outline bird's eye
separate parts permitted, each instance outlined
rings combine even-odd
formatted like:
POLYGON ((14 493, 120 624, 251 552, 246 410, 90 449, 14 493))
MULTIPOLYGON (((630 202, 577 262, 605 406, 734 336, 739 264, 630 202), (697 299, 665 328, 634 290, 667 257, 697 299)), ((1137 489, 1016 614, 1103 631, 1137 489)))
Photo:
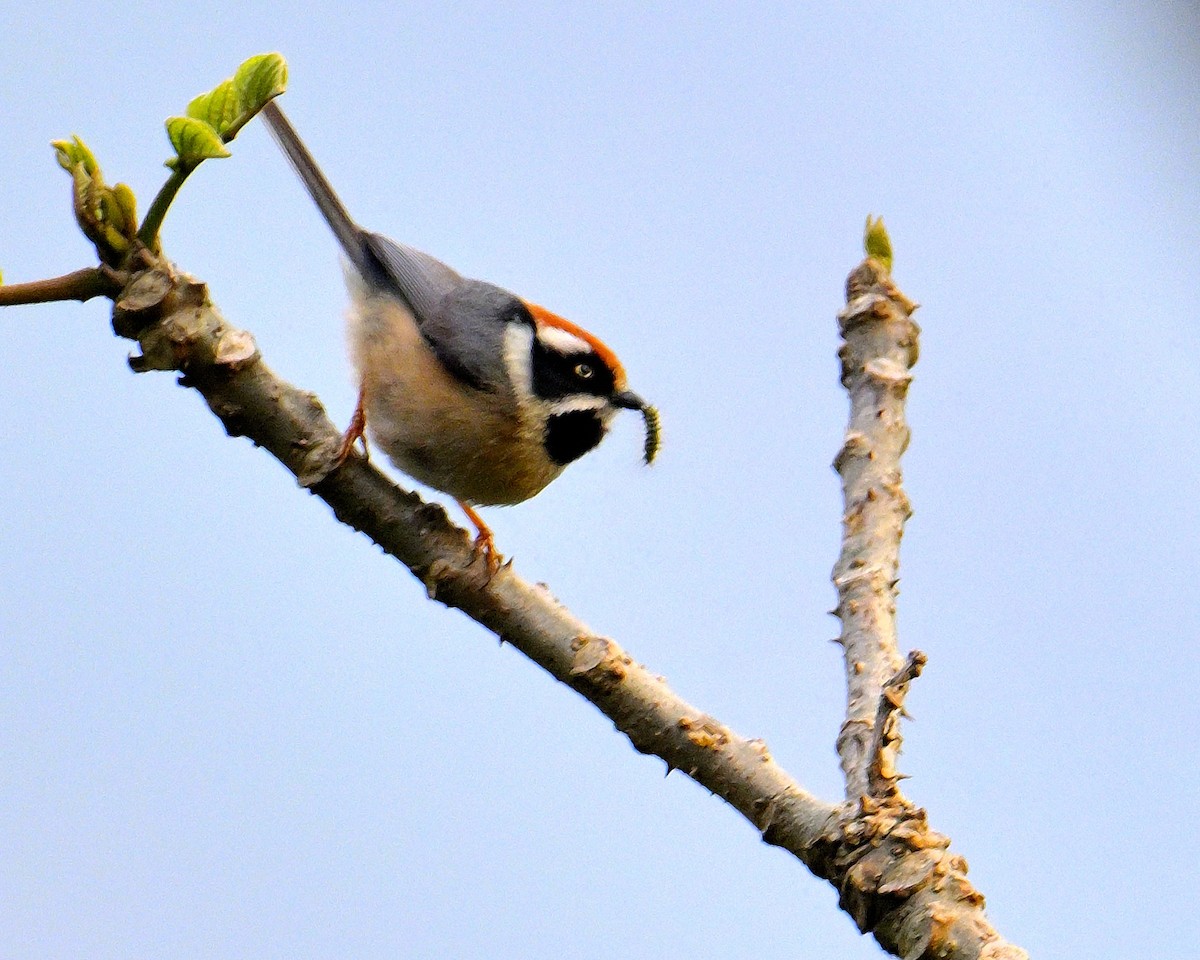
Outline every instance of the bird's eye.
POLYGON ((575 375, 584 380, 589 380, 594 376, 595 372, 592 366, 587 363, 580 363, 575 366, 574 371, 575 375))

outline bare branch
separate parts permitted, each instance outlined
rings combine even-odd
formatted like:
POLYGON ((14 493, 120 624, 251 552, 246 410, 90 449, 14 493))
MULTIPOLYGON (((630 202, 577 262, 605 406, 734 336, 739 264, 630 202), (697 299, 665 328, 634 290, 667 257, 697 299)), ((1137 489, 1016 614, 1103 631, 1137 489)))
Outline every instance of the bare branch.
POLYGON ((881 263, 868 257, 847 280, 847 305, 839 315, 840 331, 845 340, 839 352, 842 365, 842 381, 850 394, 851 412, 843 446, 833 464, 842 477, 844 504, 842 552, 832 572, 839 599, 835 613, 839 616, 847 686, 847 710, 838 741, 847 799, 852 802, 868 794, 876 709, 884 684, 901 669, 895 630, 895 604, 901 536, 911 510, 901 485, 900 458, 908 444, 909 432, 904 416, 904 402, 917 354, 918 328, 910 316, 916 306, 897 290, 881 263))
POLYGON ((834 569, 847 687, 847 711, 838 742, 847 799, 855 809, 844 816, 834 867, 843 907, 864 931, 872 931, 883 947, 905 958, 955 957, 994 960, 1027 960, 1027 953, 1002 939, 983 914, 984 898, 968 881, 966 860, 949 850, 950 839, 930 829, 925 814, 900 794, 894 760, 900 746, 899 723, 908 686, 925 665, 925 655, 915 651, 903 662, 898 653, 895 619, 900 540, 911 509, 901 485, 900 459, 910 440, 903 407, 917 354, 919 329, 910 316, 917 306, 896 288, 884 263, 870 256, 847 278, 847 305, 840 314, 842 382, 850 395, 851 411, 844 444, 835 461, 844 493, 843 548, 834 569))
POLYGON ((774 762, 762 741, 747 740, 685 701, 610 639, 601 637, 557 602, 544 587, 527 583, 508 564, 489 579, 465 532, 451 524, 443 509, 401 489, 361 456, 336 464, 341 437, 315 396, 280 380, 261 360, 251 336, 226 324, 209 300, 205 286, 159 265, 136 275, 116 301, 114 328, 138 339, 142 353, 130 361, 136 370, 179 370, 182 384, 199 390, 231 436, 246 436, 278 458, 305 487, 328 503, 339 520, 364 533, 418 576, 432 598, 468 614, 596 705, 641 752, 655 755, 701 784, 745 815, 770 843, 785 847, 820 872, 824 841, 839 808, 812 796, 774 762))
POLYGON ((9 306, 74 300, 85 301, 98 296, 114 296, 122 287, 121 279, 112 269, 103 266, 82 269, 60 277, 17 284, 0 284, 0 306, 9 306))
MULTIPOLYGON (((840 891, 842 907, 889 952, 914 960, 1028 960, 1024 952, 1002 940, 983 915, 983 898, 965 878, 966 862, 949 851, 949 839, 928 829, 924 814, 896 795, 880 801, 864 794, 854 802, 834 805, 813 797, 775 763, 762 741, 747 740, 692 706, 611 640, 597 635, 562 606, 542 587, 525 582, 507 565, 490 578, 476 558, 467 534, 450 523, 443 509, 399 488, 361 456, 337 462, 341 437, 315 396, 285 383, 266 367, 250 334, 227 325, 210 302, 204 284, 174 272, 165 261, 146 254, 145 268, 134 274, 115 298, 113 329, 138 341, 142 353, 129 361, 134 369, 180 371, 180 384, 198 390, 231 436, 246 436, 280 460, 301 485, 326 501, 341 521, 362 532, 407 566, 439 602, 462 610, 599 707, 641 752, 655 754, 726 801, 755 825, 766 842, 786 849, 840 891)), ((884 714, 902 709, 904 684, 920 670, 916 660, 895 677, 884 714)))

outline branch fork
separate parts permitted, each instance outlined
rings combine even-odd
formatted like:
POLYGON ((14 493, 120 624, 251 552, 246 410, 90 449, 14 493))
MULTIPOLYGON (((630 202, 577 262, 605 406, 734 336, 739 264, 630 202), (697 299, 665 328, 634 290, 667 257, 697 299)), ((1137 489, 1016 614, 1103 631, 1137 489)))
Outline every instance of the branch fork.
POLYGON ((890 277, 890 244, 886 260, 870 256, 847 278, 846 306, 839 315, 841 379, 850 396, 850 419, 834 467, 842 479, 844 503, 842 551, 831 575, 837 594, 847 693, 846 715, 836 743, 845 779, 845 801, 827 836, 827 875, 840 891, 840 903, 864 932, 871 931, 885 948, 905 958, 955 957, 1020 960, 1028 954, 1002 939, 983 915, 984 897, 966 880, 967 861, 949 850, 950 840, 929 828, 925 813, 901 795, 895 761, 901 747, 901 720, 909 687, 927 662, 922 652, 899 655, 895 618, 901 537, 913 510, 903 489, 900 459, 910 441, 904 406, 918 352, 919 327, 910 316, 918 306, 900 291, 890 277))
POLYGON ((846 779, 846 801, 834 805, 813 796, 777 764, 763 741, 745 738, 687 702, 610 638, 599 636, 556 601, 543 586, 525 582, 509 564, 487 579, 475 575, 470 536, 450 523, 443 509, 401 489, 363 457, 337 458, 341 437, 316 397, 281 380, 265 365, 251 335, 226 323, 209 299, 206 285, 175 270, 152 249, 120 275, 100 271, 53 286, 56 292, 102 294, 114 299, 113 329, 141 346, 129 363, 135 371, 176 371, 181 385, 198 390, 231 436, 245 436, 277 458, 304 487, 327 502, 340 521, 363 533, 410 569, 437 601, 462 610, 603 711, 638 751, 657 756, 724 800, 756 826, 764 842, 786 849, 839 890, 841 906, 888 951, 909 960, 1028 960, 1025 952, 1003 940, 982 915, 983 898, 966 879, 966 863, 899 792, 894 765, 906 692, 925 662, 918 652, 903 660, 897 652, 894 621, 899 539, 911 509, 901 487, 899 457, 909 440, 902 407, 916 355, 916 327, 909 315, 915 306, 895 289, 881 264, 869 257, 848 281, 848 307, 841 313, 843 380, 851 395, 851 422, 835 465, 844 482, 843 551, 834 572, 848 689, 847 716, 837 745, 846 779))

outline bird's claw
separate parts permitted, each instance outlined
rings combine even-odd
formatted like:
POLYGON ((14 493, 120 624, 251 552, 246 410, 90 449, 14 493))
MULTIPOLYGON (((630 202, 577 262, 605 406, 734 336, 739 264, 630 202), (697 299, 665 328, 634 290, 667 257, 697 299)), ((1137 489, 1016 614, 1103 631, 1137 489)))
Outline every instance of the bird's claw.
POLYGON ((490 530, 484 529, 479 531, 473 543, 472 550, 472 565, 482 559, 485 565, 488 582, 498 572, 504 562, 504 558, 496 548, 493 537, 490 530))

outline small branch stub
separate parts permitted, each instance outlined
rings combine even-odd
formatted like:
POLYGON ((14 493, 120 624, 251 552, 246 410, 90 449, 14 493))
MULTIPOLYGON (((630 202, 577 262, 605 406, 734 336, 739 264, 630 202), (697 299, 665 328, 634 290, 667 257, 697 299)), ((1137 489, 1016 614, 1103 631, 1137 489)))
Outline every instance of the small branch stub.
POLYGON ((878 799, 898 796, 898 781, 904 777, 896 771, 895 762, 901 747, 900 718, 906 715, 904 704, 911 681, 920 675, 927 661, 926 655, 920 651, 911 651, 908 656, 903 667, 885 684, 880 696, 869 754, 871 758, 868 785, 870 795, 878 799))

